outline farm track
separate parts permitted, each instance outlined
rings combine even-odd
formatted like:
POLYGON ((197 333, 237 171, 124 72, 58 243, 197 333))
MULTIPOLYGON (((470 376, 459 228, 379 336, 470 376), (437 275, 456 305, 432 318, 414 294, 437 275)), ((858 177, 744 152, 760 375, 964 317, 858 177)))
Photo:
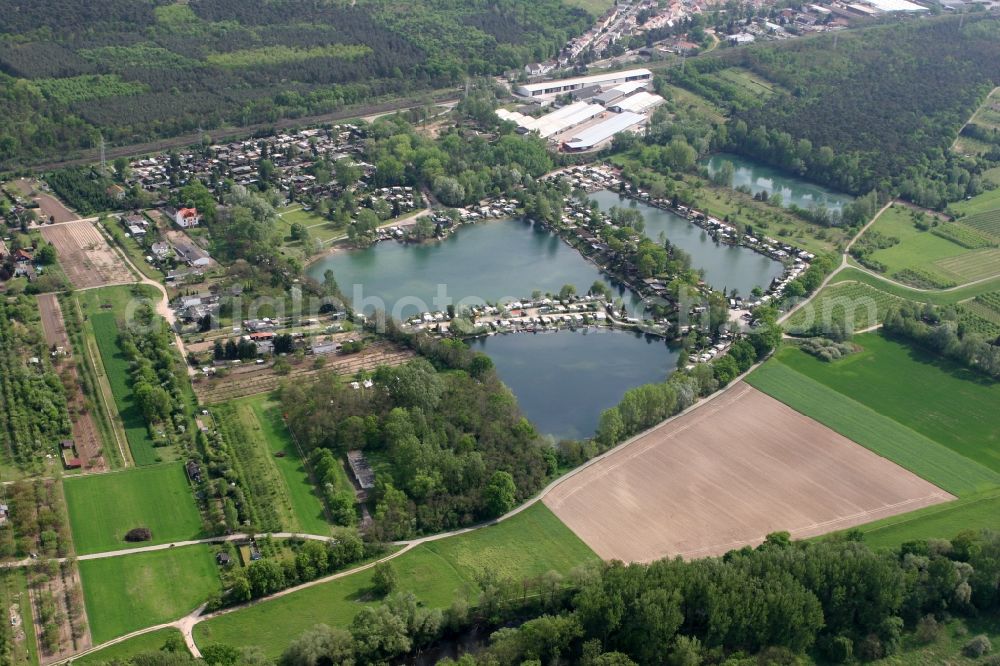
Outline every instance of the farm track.
MULTIPOLYGON (((68 397, 73 436, 79 458, 84 462, 84 471, 95 472, 103 472, 108 470, 108 465, 103 453, 103 445, 96 425, 90 412, 87 408, 76 360, 65 356, 62 362, 72 377, 74 389, 68 397)), ((63 348, 68 355, 73 349, 65 327, 62 311, 55 294, 42 294, 37 297, 42 324, 47 344, 63 348)))
POLYGON ((344 356, 328 356, 326 365, 321 368, 316 368, 310 363, 304 361, 287 375, 278 375, 268 366, 263 369, 244 372, 234 372, 225 378, 204 380, 193 384, 196 393, 201 403, 212 404, 272 391, 284 380, 310 379, 320 372, 332 371, 341 376, 350 376, 360 371, 371 371, 382 365, 399 365, 414 357, 413 351, 395 348, 391 343, 379 342, 373 344, 361 353, 344 356))

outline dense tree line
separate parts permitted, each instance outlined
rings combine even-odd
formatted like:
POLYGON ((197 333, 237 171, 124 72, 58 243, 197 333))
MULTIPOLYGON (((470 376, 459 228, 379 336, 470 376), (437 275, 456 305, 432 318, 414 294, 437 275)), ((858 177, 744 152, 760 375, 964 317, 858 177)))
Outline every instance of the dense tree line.
POLYGON ((938 354, 951 358, 976 371, 1000 380, 1000 339, 988 340, 958 321, 957 314, 951 309, 940 309, 933 306, 909 303, 888 311, 882 323, 885 335, 911 341, 938 354))
POLYGON ((744 104, 722 92, 709 97, 731 108, 732 118, 715 139, 720 147, 741 152, 840 190, 858 194, 874 190, 897 193, 921 205, 936 208, 982 190, 981 171, 992 164, 989 160, 958 156, 949 151, 952 140, 991 87, 998 83, 996 77, 1000 67, 1000 23, 994 16, 967 19, 945 18, 875 27, 838 35, 735 50, 725 59, 707 59, 685 69, 678 82, 706 95, 711 72, 727 63, 745 67, 784 87, 785 92, 744 104))
MULTIPOLYGON (((202 646, 204 662, 224 666, 307 666, 387 663, 414 655, 441 639, 478 627, 495 628, 487 646, 442 665, 489 666, 580 664, 587 666, 644 666, 648 664, 771 664, 867 662, 900 655, 904 640, 916 647, 935 642, 945 630, 945 622, 959 618, 994 618, 1000 609, 997 579, 1000 574, 1000 534, 964 532, 954 538, 915 540, 892 550, 873 552, 855 531, 814 543, 790 541, 787 533, 771 533, 760 547, 732 551, 723 557, 690 561, 666 559, 648 564, 596 563, 563 576, 553 573, 524 581, 506 580, 484 571, 477 579, 478 592, 471 599, 459 598, 447 609, 428 609, 408 590, 392 593, 379 605, 363 607, 347 627, 314 626, 295 638, 276 662, 250 647, 202 646)), ((168 643, 161 651, 119 662, 137 666, 193 663, 182 648, 168 643)), ((981 656, 990 646, 981 636, 969 636, 963 648, 968 656, 981 656)))
POLYGON ((372 389, 355 390, 332 374, 304 388, 301 384, 285 384, 280 391, 282 408, 297 439, 309 450, 328 449, 339 454, 355 448, 384 461, 376 476, 375 501, 375 535, 386 540, 405 538, 419 532, 437 532, 498 515, 536 492, 555 467, 554 451, 542 445, 538 434, 520 412, 513 394, 500 382, 487 358, 475 355, 465 370, 439 371, 428 361, 420 358, 398 367, 381 367, 374 373, 372 389), (508 474, 513 490, 506 483, 508 474))

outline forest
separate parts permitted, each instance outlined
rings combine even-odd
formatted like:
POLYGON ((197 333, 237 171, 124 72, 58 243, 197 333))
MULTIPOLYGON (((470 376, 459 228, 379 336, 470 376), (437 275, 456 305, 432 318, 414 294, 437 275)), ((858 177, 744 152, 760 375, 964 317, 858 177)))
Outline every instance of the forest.
POLYGON ((986 15, 962 20, 952 17, 889 25, 727 51, 720 57, 694 60, 669 75, 674 82, 704 96, 730 111, 730 120, 714 137, 715 148, 739 152, 842 191, 860 195, 875 190, 897 194, 926 207, 941 208, 948 202, 979 193, 984 188, 980 173, 995 163, 996 154, 976 158, 952 154, 950 144, 990 89, 1000 82, 1000 20, 986 15), (731 66, 742 67, 776 84, 774 95, 751 98, 713 73, 731 66))
POLYGON ((515 0, 421 0, 414 2, 372 0, 356 3, 299 2, 294 0, 197 0, 180 4, 167 0, 107 0, 84 7, 67 0, 42 5, 0 0, 0 116, 13 120, 0 127, 0 169, 97 146, 101 135, 112 144, 133 143, 231 124, 268 123, 281 119, 326 113, 352 104, 457 85, 468 75, 493 75, 554 55, 569 38, 588 29, 593 17, 558 0, 519 2, 515 0))
POLYGON ((327 449, 339 454, 360 448, 371 461, 376 472, 374 537, 381 540, 408 538, 418 533, 439 532, 501 515, 536 492, 555 469, 555 454, 550 447, 542 447, 539 435, 521 414, 513 395, 499 380, 488 357, 458 349, 450 355, 452 344, 440 345, 424 341, 441 349, 435 358, 441 368, 422 357, 399 367, 381 367, 373 374, 373 388, 356 390, 331 373, 308 387, 292 382, 281 387, 280 398, 286 421, 300 443, 309 450, 327 449))

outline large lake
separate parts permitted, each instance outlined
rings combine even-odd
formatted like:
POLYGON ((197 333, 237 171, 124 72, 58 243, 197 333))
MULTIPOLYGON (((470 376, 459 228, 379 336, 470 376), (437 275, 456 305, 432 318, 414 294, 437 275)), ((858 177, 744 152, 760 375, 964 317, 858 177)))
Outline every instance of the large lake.
MULTIPOLYGON (((471 305, 508 298, 515 299, 530 297, 533 291, 558 293, 564 284, 573 284, 579 293, 586 293, 596 279, 615 286, 599 269, 549 231, 520 220, 503 220, 464 226, 442 241, 423 244, 405 244, 389 241, 358 251, 340 251, 322 258, 309 267, 307 274, 321 282, 326 269, 331 269, 342 291, 358 310, 368 312, 381 309, 400 321, 423 311, 444 311, 449 303, 459 306, 461 301, 471 305)), ((615 292, 632 312, 636 311, 636 298, 630 291, 618 287, 615 292)))
POLYGON ((788 207, 793 204, 806 210, 822 205, 832 211, 840 211, 844 205, 853 201, 852 196, 834 191, 739 155, 724 153, 717 153, 702 161, 701 165, 707 167, 710 174, 714 175, 725 161, 731 162, 734 167, 733 188, 745 185, 755 194, 763 190, 770 195, 776 192, 781 193, 783 206, 788 207))
POLYGON ((644 384, 664 381, 676 367, 678 352, 669 348, 663 340, 627 331, 604 329, 587 330, 540 334, 521 333, 480 338, 471 343, 473 347, 486 353, 493 359, 499 376, 517 396, 521 409, 541 433, 559 438, 581 439, 594 435, 602 410, 618 404, 627 389, 644 384))
POLYGON ((737 289, 740 295, 748 296, 754 287, 766 289, 774 278, 780 276, 784 269, 782 264, 745 247, 722 244, 715 241, 701 228, 677 214, 627 198, 623 198, 611 191, 603 190, 590 195, 606 212, 613 206, 637 207, 642 213, 645 221, 645 235, 658 241, 661 231, 671 243, 690 254, 693 267, 703 269, 705 282, 717 290, 728 290, 737 289))

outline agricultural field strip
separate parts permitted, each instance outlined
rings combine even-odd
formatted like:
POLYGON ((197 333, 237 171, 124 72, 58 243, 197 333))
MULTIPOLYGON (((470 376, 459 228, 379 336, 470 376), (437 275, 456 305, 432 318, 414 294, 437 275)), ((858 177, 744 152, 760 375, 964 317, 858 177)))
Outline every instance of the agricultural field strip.
POLYGON ((841 282, 833 282, 822 289, 806 304, 800 308, 785 322, 786 328, 793 333, 804 332, 813 324, 832 320, 834 314, 843 311, 853 325, 853 331, 865 330, 880 322, 889 307, 905 303, 904 299, 882 291, 870 285, 852 280, 846 280, 841 282), (871 316, 871 306, 874 306, 874 317, 871 316))
POLYGON ((774 358, 748 377, 747 382, 788 406, 918 475, 941 488, 959 497, 972 494, 1000 486, 1000 474, 974 461, 847 396, 804 375, 774 358))
POLYGON ((636 446, 605 459, 546 496, 544 503, 603 558, 646 562, 667 556, 698 557, 720 555, 737 547, 760 544, 768 533, 787 529, 795 539, 808 537, 952 499, 950 494, 740 381, 710 406, 649 432, 636 446))
POLYGON ((77 289, 83 289, 118 284, 125 284, 135 282, 135 277, 116 251, 112 248, 90 219, 45 226, 40 229, 44 238, 55 246, 57 255, 66 275, 77 289))

